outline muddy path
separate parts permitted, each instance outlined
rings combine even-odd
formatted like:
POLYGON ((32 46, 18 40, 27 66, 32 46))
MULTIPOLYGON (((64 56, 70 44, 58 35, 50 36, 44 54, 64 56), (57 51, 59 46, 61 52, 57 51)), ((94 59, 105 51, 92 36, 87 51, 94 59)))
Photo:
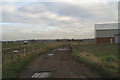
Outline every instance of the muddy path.
POLYGON ((35 79, 35 75, 37 76, 36 78, 38 78, 38 75, 40 79, 40 76, 44 78, 44 77, 47 78, 45 77, 50 78, 100 78, 100 75, 95 71, 93 71, 86 67, 81 63, 77 61, 77 60, 72 57, 72 51, 70 47, 66 46, 64 47, 58 48, 51 51, 38 57, 28 65, 26 70, 21 73, 20 77, 23 78, 30 78, 34 77, 35 79), (44 72, 43 74, 41 73, 44 72), (34 73, 38 73, 36 74, 34 73), (51 74, 48 74, 49 73, 51 74))

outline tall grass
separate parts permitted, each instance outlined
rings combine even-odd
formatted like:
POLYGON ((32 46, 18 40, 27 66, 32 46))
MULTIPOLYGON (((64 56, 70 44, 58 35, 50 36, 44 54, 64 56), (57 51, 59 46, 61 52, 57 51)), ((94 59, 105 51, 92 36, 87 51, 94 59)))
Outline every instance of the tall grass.
MULTIPOLYGON (((58 46, 57 45, 67 44, 65 42, 41 42, 40 43, 38 42, 38 43, 34 43, 30 45, 26 45, 25 47, 24 44, 17 43, 15 44, 15 43, 13 43, 13 46, 15 46, 16 45, 16 47, 13 48, 13 47, 11 47, 12 46, 11 43, 10 44, 8 44, 9 47, 7 47, 7 48, 10 48, 6 50, 6 47, 5 48, 3 47, 3 51, 2 51, 3 56, 2 57, 3 58, 3 67, 7 66, 9 63, 16 61, 17 59, 22 59, 25 58, 27 56, 33 55, 34 53, 38 53, 44 51, 45 49, 48 49, 52 47, 58 46), (15 53, 13 52, 14 50, 18 50, 19 51, 18 53, 15 53), (16 45, 16 44, 20 44, 20 45, 16 45), (24 51, 24 49, 26 50, 24 51)), ((4 47, 4 44, 3 44, 4 47)), ((5 44, 6 45, 6 44, 5 44)))
POLYGON ((73 48, 72 52, 74 57, 76 58, 81 62, 87 66, 88 66, 93 69, 98 71, 99 72, 104 76, 102 77, 118 77, 119 73, 118 72, 119 67, 118 62, 119 64, 118 53, 118 45, 116 44, 108 45, 110 44, 87 44, 81 43, 79 44, 72 44, 72 48, 73 48))
MULTIPOLYGON (((44 43, 45 42, 41 43, 36 43, 30 46, 27 46, 26 49, 29 50, 25 53, 19 53, 15 54, 9 53, 5 53, 5 54, 3 53, 5 55, 3 55, 5 59, 7 57, 8 58, 6 61, 4 58, 3 63, 5 63, 7 64, 4 64, 3 69, 3 76, 1 77, 6 78, 18 78, 20 73, 22 72, 20 71, 23 71, 30 62, 34 59, 40 55, 49 51, 52 49, 62 46, 66 45, 69 43, 61 42, 56 42, 46 43, 48 42, 44 43), (35 48, 34 53, 33 50, 31 50, 34 46, 35 48), (10 57, 10 60, 9 57, 12 56, 13 58, 13 59, 12 61, 10 57), (10 55, 8 55, 6 54, 8 54, 10 55), (19 58, 18 56, 19 54, 19 58)), ((17 49, 20 50, 20 48, 17 49)))

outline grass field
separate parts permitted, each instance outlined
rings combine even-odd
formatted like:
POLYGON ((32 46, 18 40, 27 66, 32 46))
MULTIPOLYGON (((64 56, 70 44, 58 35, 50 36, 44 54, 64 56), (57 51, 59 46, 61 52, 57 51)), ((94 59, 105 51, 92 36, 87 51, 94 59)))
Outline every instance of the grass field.
POLYGON ((120 60, 118 57, 118 44, 103 44, 87 43, 78 43, 74 42, 73 44, 72 42, 72 49, 73 47, 72 53, 73 51, 73 56, 76 58, 86 66, 87 66, 98 71, 99 72, 105 77, 118 77, 119 73, 118 74, 119 67, 118 63, 120 62, 119 60, 120 60))
POLYGON ((27 64, 28 64, 34 59, 40 55, 49 51, 52 49, 68 44, 67 42, 36 42, 38 43, 34 43, 26 46, 25 47, 23 43, 12 43, 12 44, 10 43, 6 44, 5 42, 3 45, 3 54, 2 52, 3 56, 3 73, 2 77, 5 78, 18 78, 21 71, 22 71, 26 68, 27 64), (14 50, 18 50, 20 52, 16 53, 13 53, 14 50), (25 52, 24 50, 25 48, 25 52))
POLYGON ((76 42, 40 42, 29 44, 31 45, 24 46, 24 44, 20 42, 21 43, 7 43, 9 44, 3 43, 2 54, 4 55, 2 56, 3 60, 3 78, 18 78, 21 71, 23 71, 30 62, 34 59, 40 55, 49 51, 52 49, 62 46, 71 44, 72 50, 72 55, 81 62, 82 62, 84 66, 90 67, 90 68, 99 72, 104 77, 116 77, 120 76, 118 72, 119 72, 119 68, 120 58, 118 56, 118 44, 97 44, 93 42, 80 42, 74 41, 76 42), (15 50, 17 50, 20 52, 16 53, 12 52, 15 50), (24 50, 25 48, 25 52, 24 50))

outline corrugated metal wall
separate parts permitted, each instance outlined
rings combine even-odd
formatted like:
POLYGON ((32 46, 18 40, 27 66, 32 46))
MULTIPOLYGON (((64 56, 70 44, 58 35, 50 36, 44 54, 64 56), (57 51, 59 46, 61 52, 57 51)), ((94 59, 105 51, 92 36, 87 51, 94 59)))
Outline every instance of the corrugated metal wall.
POLYGON ((120 43, 120 35, 116 35, 115 38, 115 43, 120 43))
POLYGON ((99 43, 110 43, 110 39, 112 38, 115 44, 116 43, 120 43, 120 23, 110 23, 106 24, 95 24, 95 34, 96 42, 99 43))
POLYGON ((115 29, 117 30, 97 30, 96 33, 96 38, 101 37, 116 37, 114 36, 119 33, 117 32, 120 31, 120 30, 119 30, 115 29))

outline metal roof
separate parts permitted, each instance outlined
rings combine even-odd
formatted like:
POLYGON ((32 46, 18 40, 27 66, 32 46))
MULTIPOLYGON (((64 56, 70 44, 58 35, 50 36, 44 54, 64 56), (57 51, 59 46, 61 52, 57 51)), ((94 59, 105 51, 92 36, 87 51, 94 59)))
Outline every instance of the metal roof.
POLYGON ((95 24, 95 30, 103 30, 116 29, 120 29, 120 23, 109 23, 107 24, 95 24))

